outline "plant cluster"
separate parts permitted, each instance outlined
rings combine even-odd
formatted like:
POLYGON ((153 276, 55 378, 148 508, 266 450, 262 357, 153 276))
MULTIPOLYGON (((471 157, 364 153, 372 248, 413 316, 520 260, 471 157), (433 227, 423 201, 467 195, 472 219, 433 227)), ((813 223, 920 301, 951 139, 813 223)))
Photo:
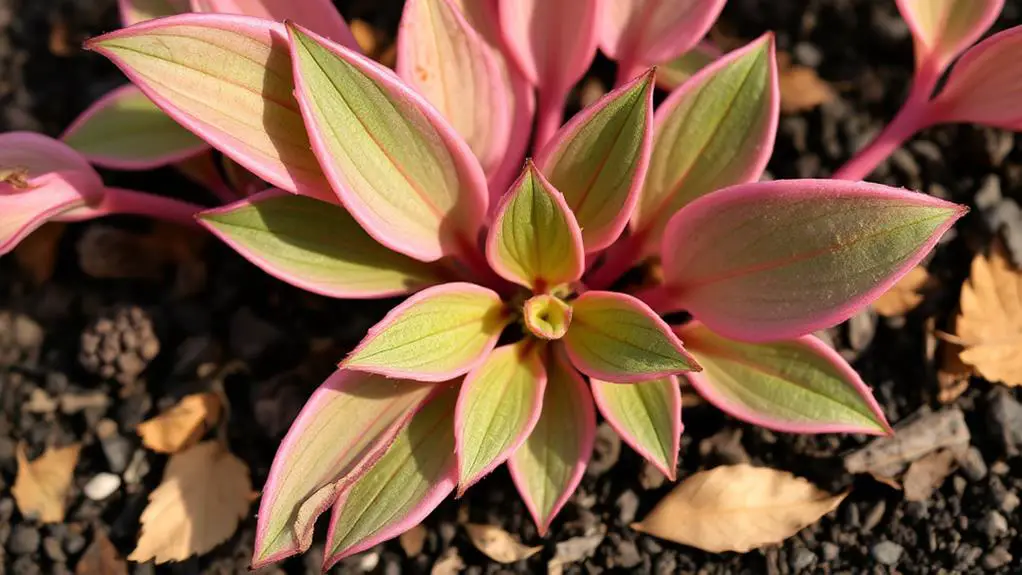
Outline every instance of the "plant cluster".
POLYGON ((326 566, 414 527, 453 490, 460 494, 504 462, 542 533, 579 484, 592 450, 597 410, 628 444, 673 480, 682 430, 679 376, 712 404, 738 419, 783 432, 891 433, 868 387, 840 356, 810 333, 842 322, 880 295, 922 260, 966 209, 924 194, 858 181, 915 131, 940 122, 971 122, 1013 128, 1020 123, 1015 28, 968 48, 993 24, 1003 0, 897 0, 916 40, 917 76, 905 107, 879 137, 830 179, 760 181, 772 150, 779 114, 778 75, 771 33, 723 56, 701 41, 723 8, 724 0, 408 0, 401 19, 395 72, 365 57, 330 1, 120 0, 126 27, 89 41, 86 47, 111 59, 133 82, 98 101, 58 141, 26 132, 0 135, 0 254, 47 220, 74 221, 125 212, 202 225, 267 273, 312 292, 341 299, 409 296, 374 327, 309 400, 279 448, 262 496, 253 566, 263 565, 308 549, 316 517, 331 508, 326 566), (130 170, 175 165, 224 202, 214 210, 105 184, 91 165, 130 170), (620 65, 615 89, 562 124, 568 95, 587 70, 598 48, 620 65), (964 51, 938 96, 932 92, 948 65, 964 51), (657 82, 672 90, 655 108, 657 82))

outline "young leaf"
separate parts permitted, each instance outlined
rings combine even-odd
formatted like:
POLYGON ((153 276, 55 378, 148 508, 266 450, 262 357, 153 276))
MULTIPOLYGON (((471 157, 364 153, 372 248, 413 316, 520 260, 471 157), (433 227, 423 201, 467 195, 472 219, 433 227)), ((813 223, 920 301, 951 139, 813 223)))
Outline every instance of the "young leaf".
POLYGON ((393 377, 405 377, 420 381, 446 381, 465 374, 484 361, 494 347, 501 332, 510 319, 498 294, 488 289, 469 283, 448 283, 426 289, 412 296, 388 313, 383 320, 370 329, 367 335, 342 363, 341 367, 393 377))
POLYGON ((768 33, 745 47, 730 53, 703 69, 670 95, 656 111, 653 150, 644 187, 632 219, 633 232, 644 236, 646 247, 655 246, 668 219, 682 207, 699 197, 729 185, 755 181, 760 177, 772 152, 779 112, 778 80, 773 35, 768 33))
POLYGON ((690 383, 705 399, 732 416, 759 426, 784 432, 799 433, 852 433, 881 434, 890 433, 890 427, 871 392, 858 375, 837 352, 813 336, 765 344, 746 343, 723 338, 696 321, 676 330, 688 349, 704 368, 702 372, 685 374, 690 383))
POLYGON ((353 50, 358 50, 358 45, 348 26, 330 0, 191 0, 192 11, 225 14, 238 14, 279 22, 292 21, 353 50))
POLYGON ((23 179, 31 179, 54 172, 75 172, 79 174, 83 189, 98 193, 103 187, 102 180, 85 157, 61 141, 34 132, 9 132, 0 135, 0 174, 20 173, 23 179))
POLYGON ((1022 27, 1014 27, 990 37, 966 52, 952 69, 944 88, 931 104, 932 122, 974 123, 1014 130, 1022 130, 1022 113, 1017 105, 1022 97, 1022 75, 1015 61, 1022 46, 1022 27))
POLYGON ((569 357, 576 368, 590 377, 618 383, 642 381, 693 370, 700 369, 697 363, 685 350, 681 342, 662 319, 640 300, 624 294, 590 290, 572 302, 573 313, 571 326, 563 340, 569 357))
POLYGON ((24 238, 47 221, 86 205, 95 195, 91 187, 94 175, 77 172, 61 172, 49 174, 32 179, 29 183, 30 189, 18 189, 9 184, 0 183, 0 255, 8 253, 24 238))
POLYGON ((18 444, 16 449, 17 473, 11 492, 19 511, 23 517, 37 520, 42 523, 63 523, 66 507, 66 500, 73 482, 74 469, 78 462, 81 445, 75 444, 59 448, 47 448, 41 456, 30 462, 27 457, 26 446, 23 442, 18 444))
POLYGON ((524 303, 522 312, 523 322, 526 328, 530 333, 538 338, 546 340, 553 340, 562 338, 567 332, 570 325, 572 314, 571 306, 555 295, 547 294, 540 294, 532 297, 524 303))
POLYGON ((547 380, 546 372, 537 352, 527 339, 518 343, 498 348, 466 377, 458 398, 455 416, 455 434, 458 475, 458 495, 509 458, 527 438, 539 419, 547 380))
POLYGON ((529 288, 536 292, 543 292, 552 287, 578 280, 584 270, 585 262, 581 231, 563 195, 547 182, 531 162, 527 162, 525 169, 498 206, 493 224, 489 230, 486 245, 486 254, 491 266, 501 277, 529 288))
POLYGON ((869 183, 831 180, 792 180, 739 185, 710 194, 685 207, 670 221, 662 245, 664 281, 673 298, 672 309, 686 309, 719 335, 746 341, 774 341, 794 338, 841 322, 871 302, 915 266, 967 209, 926 195, 869 183))
POLYGON ((614 0, 602 4, 599 22, 600 47, 605 54, 617 61, 624 70, 666 62, 683 54, 694 47, 704 37, 723 9, 726 0, 614 0))
POLYGON ((423 520, 453 489, 457 481, 453 420, 458 387, 451 386, 439 393, 417 412, 396 437, 393 444, 374 465, 339 496, 334 506, 327 538, 325 570, 344 558, 367 549, 403 533, 423 520))
POLYGON ((602 415, 627 444, 671 480, 675 479, 680 440, 683 427, 681 420, 681 396, 678 380, 674 375, 631 384, 610 383, 595 378, 590 381, 594 400, 602 415))
POLYGON ((580 2, 576 0, 501 0, 499 19, 509 54, 532 84, 551 94, 563 94, 583 76, 596 54, 598 17, 596 2, 580 2))
POLYGON ((199 215, 199 222, 254 264, 275 277, 309 291, 330 297, 353 298, 388 297, 408 293, 437 282, 428 265, 388 250, 372 239, 342 207, 313 199, 271 190, 224 207, 206 211, 199 215))
POLYGON ((122 26, 127 27, 151 19, 179 14, 188 11, 188 0, 118 0, 118 4, 122 26))
POLYGON ((513 480, 537 526, 540 536, 546 535, 553 519, 568 500, 580 482, 592 452, 595 434, 595 415, 591 396, 584 381, 561 353, 549 355, 545 363, 548 379, 542 402, 541 416, 527 439, 514 453, 508 463, 513 480))
POLYGON ((654 71, 650 71, 605 96, 578 114, 556 134, 540 153, 537 164, 555 188, 563 194, 582 231, 582 239, 586 252, 591 253, 607 248, 618 238, 630 218, 646 175, 652 142, 654 71))
POLYGON ((898 8, 913 34, 917 68, 931 67, 934 74, 940 74, 955 57, 977 41, 994 22, 1004 6, 1004 0, 896 0, 898 8))
POLYGON ((513 95, 505 83, 505 69, 498 59, 499 55, 471 26, 451 0, 409 0, 405 5, 398 34, 396 71, 403 81, 421 94, 446 118, 475 154, 487 175, 493 175, 504 160, 511 132, 513 95))
POLYGON ((329 200, 335 197, 324 177, 311 148, 295 98, 287 38, 281 25, 271 21, 232 15, 186 14, 146 22, 89 40, 85 46, 108 57, 158 106, 176 121, 255 174, 282 189, 329 200))
POLYGON ((165 114, 134 85, 127 85, 113 91, 104 96, 77 118, 61 137, 64 142, 81 153, 91 162, 102 167, 127 170, 146 170, 178 162, 198 154, 208 149, 208 145, 165 114))
POLYGON ((278 449, 265 486, 259 510, 253 564, 257 568, 303 551, 311 544, 312 528, 317 516, 334 502, 335 495, 367 469, 383 454, 399 432, 435 389, 433 385, 404 380, 397 380, 340 369, 317 389, 300 413, 278 449))
POLYGON ((727 551, 745 552, 755 548, 780 542, 837 508, 848 492, 832 495, 821 490, 806 480, 778 470, 741 464, 721 467, 697 473, 681 483, 640 522, 631 526, 641 532, 715 553, 727 551))
POLYGON ((389 70, 354 52, 291 26, 292 55, 299 100, 314 150, 334 188, 355 219, 383 246, 424 261, 433 261, 445 255, 472 249, 487 208, 488 194, 483 173, 471 151, 429 103, 395 78, 389 70))
POLYGON ((687 52, 673 59, 658 66, 656 77, 658 87, 663 90, 672 91, 680 86, 698 72, 718 59, 722 54, 720 50, 711 44, 704 42, 699 44, 687 52))

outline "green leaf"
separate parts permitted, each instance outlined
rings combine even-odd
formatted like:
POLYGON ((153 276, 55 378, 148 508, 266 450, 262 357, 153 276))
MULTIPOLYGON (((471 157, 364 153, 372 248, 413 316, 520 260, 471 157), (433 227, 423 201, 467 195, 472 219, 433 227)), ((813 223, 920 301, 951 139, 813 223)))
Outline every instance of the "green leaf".
POLYGON ((698 360, 705 370, 697 374, 686 374, 693 386, 704 398, 732 416, 757 425, 784 432, 803 433, 859 433, 882 434, 890 432, 890 428, 869 389, 854 370, 834 350, 810 335, 793 340, 761 344, 741 342, 721 337, 696 321, 680 329, 678 333, 686 342, 687 348, 698 360))
POLYGON ((575 367, 590 377, 617 382, 634 382, 699 369, 698 365, 685 350, 681 342, 664 322, 642 302, 634 297, 612 292, 588 291, 572 303, 572 322, 563 341, 570 358, 575 367))
POLYGON ((342 363, 342 367, 396 377, 405 377, 421 381, 446 381, 464 374, 483 361, 495 345, 502 330, 510 319, 499 296, 491 290, 469 283, 449 283, 423 290, 408 299, 389 313, 382 321, 372 328, 360 344, 342 363))
POLYGON ((428 265, 388 250, 373 240, 342 207, 279 191, 262 192, 238 203, 201 213, 200 222, 253 263, 272 275, 301 288, 331 297, 348 298, 385 297, 407 293, 437 282, 428 265))
POLYGON ((683 428, 681 421, 681 398, 677 377, 670 376, 632 384, 623 384, 607 382, 597 379, 590 380, 594 400, 603 416, 624 441, 671 480, 675 478, 680 439, 683 428))
POLYGON ((682 207, 699 197, 729 185, 759 180, 772 151, 779 111, 779 97, 773 35, 767 34, 742 49, 730 53, 701 71, 672 94, 657 110, 653 151, 644 188, 632 220, 634 232, 643 235, 647 246, 655 246, 668 219, 682 207))
POLYGON ((531 162, 527 162, 525 170, 501 201, 487 239, 486 254, 491 266, 501 277, 529 288, 536 292, 544 292, 552 287, 577 280, 584 270, 584 254, 580 230, 563 196, 546 181, 531 162))
POLYGON ((547 376, 541 361, 529 340, 523 340, 519 343, 500 347, 466 377, 458 400, 455 418, 455 434, 457 449, 459 483, 458 490, 459 496, 469 487, 506 460, 526 439, 539 418, 547 376))

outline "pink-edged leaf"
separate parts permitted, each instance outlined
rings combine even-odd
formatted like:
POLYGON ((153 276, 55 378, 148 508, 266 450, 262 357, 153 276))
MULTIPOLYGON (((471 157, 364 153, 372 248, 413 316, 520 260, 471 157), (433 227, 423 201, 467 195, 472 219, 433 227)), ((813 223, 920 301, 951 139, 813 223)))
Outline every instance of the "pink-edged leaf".
POLYGON ((715 61, 722 56, 721 50, 708 42, 701 42, 686 53, 671 60, 658 65, 656 77, 658 87, 664 90, 672 91, 680 86, 698 72, 715 61))
POLYGON ((467 375, 458 396, 454 426, 458 474, 458 495, 506 461, 526 439, 535 426, 540 416, 547 377, 539 352, 533 341, 526 339, 517 343, 499 347, 467 375))
POLYGON ((135 86, 130 84, 110 92, 95 102, 72 123, 61 137, 64 142, 82 154, 92 163, 106 168, 129 170, 147 170, 181 161, 206 151, 209 147, 206 143, 172 119, 158 107, 135 86))
POLYGON ((563 195, 548 182, 532 163, 528 162, 524 171, 501 201, 496 211, 495 220, 488 232, 486 244, 486 256, 492 268, 502 277, 541 293, 553 287, 578 280, 584 271, 585 259, 581 231, 563 195))
POLYGON ((102 180, 85 157, 64 143, 41 134, 30 132, 9 132, 0 135, 0 171, 6 177, 12 174, 17 174, 24 178, 29 179, 55 172, 77 172, 81 175, 79 185, 91 190, 100 190, 103 186, 102 180))
POLYGON ((855 371, 838 353, 814 336, 804 336, 796 339, 763 344, 735 341, 716 334, 697 321, 676 329, 688 348, 704 368, 702 372, 685 375, 699 394, 724 412, 743 421, 774 430, 793 433, 862 433, 876 435, 891 433, 891 429, 870 390, 855 371))
POLYGON ((121 23, 126 27, 137 23, 156 18, 180 14, 189 10, 188 0, 118 0, 121 23))
POLYGON ((359 50, 358 45, 347 24, 334 6, 332 0, 191 0, 192 11, 197 12, 246 15, 278 22, 292 21, 353 50, 359 50))
POLYGON ((234 15, 186 14, 146 22, 89 40, 85 46, 111 59, 152 101, 177 122, 261 178, 285 190, 324 199, 335 197, 322 173, 307 136, 294 92, 287 36, 282 25, 266 20, 234 15))
POLYGON ((704 37, 723 9, 726 0, 613 0, 600 3, 599 33, 600 47, 605 54, 616 60, 623 69, 629 70, 672 60, 693 48, 704 37))
POLYGON ((582 231, 582 240, 587 254, 609 247, 618 238, 630 218, 645 179, 652 147, 654 72, 650 71, 608 94, 579 113, 555 135, 538 156, 537 165, 550 181, 564 196, 582 231))
POLYGON ((510 98, 510 111, 512 120, 507 147, 504 153, 502 162, 488 178, 491 208, 495 205, 504 192, 519 173, 532 132, 532 124, 536 103, 532 86, 515 64, 509 60, 499 21, 499 0, 453 0, 456 5, 473 28, 488 45, 502 72, 504 87, 510 98))
POLYGON ((917 68, 929 67, 938 76, 959 54, 977 41, 994 22, 1004 6, 1004 0, 896 0, 899 11, 908 24, 914 38, 917 68))
POLYGON ((448 121, 473 151, 488 177, 493 175, 504 160, 512 128, 513 96, 505 81, 505 70, 491 46, 475 31, 451 0, 408 0, 405 5, 397 40, 397 72, 404 82, 422 94, 448 121))
POLYGON ((678 381, 675 376, 669 376, 631 384, 614 383, 591 378, 590 382, 594 400, 601 414, 627 444, 671 480, 675 479, 680 440, 683 427, 681 420, 681 396, 678 381))
POLYGON ((588 291, 572 302, 572 320, 566 336, 562 339, 569 357, 577 369, 590 377, 615 382, 635 382, 700 369, 698 364, 684 348, 682 343, 661 318, 639 299, 620 293, 597 291, 588 291))
POLYGON ((342 367, 394 377, 402 377, 423 381, 446 381, 465 374, 485 360, 510 318, 498 294, 488 289, 470 283, 449 283, 426 289, 412 296, 388 313, 366 336, 342 363, 342 367))
POLYGON ((527 79, 545 93, 563 95, 584 75, 595 55, 597 39, 598 2, 570 0, 500 0, 500 23, 508 51, 527 79))
POLYGON ((537 526, 540 536, 546 535, 551 522, 573 493, 581 480, 593 449, 595 434, 595 414, 591 395, 585 382, 561 353, 551 353, 546 360, 547 383, 542 402, 541 416, 527 439, 514 453, 507 463, 513 480, 537 526))
POLYGON ((390 447, 374 465, 339 496, 334 506, 328 533, 324 571, 339 561, 401 534, 421 522, 454 488, 457 482, 454 433, 454 414, 458 391, 458 386, 450 386, 439 393, 417 412, 399 433, 390 447))
POLYGON ((199 215, 200 223, 254 264, 275 277, 309 291, 331 297, 356 298, 375 298, 406 294, 438 282, 429 265, 388 250, 373 240, 342 207, 272 189, 221 208, 206 211, 199 215))
POLYGON ((253 564, 257 568, 306 550, 311 543, 313 525, 317 516, 334 503, 337 494, 369 468, 388 448, 413 415, 433 393, 439 389, 437 385, 397 380, 340 369, 316 390, 294 422, 277 451, 265 486, 259 510, 253 564))
POLYGON ((662 244, 663 273, 671 309, 686 309, 711 329, 727 337, 748 341, 771 341, 794 338, 842 322, 883 293, 924 257, 967 208, 922 194, 871 183, 830 180, 792 180, 737 185, 703 197, 682 209, 670 222, 662 244))
POLYGON ((974 123, 1014 130, 1022 130, 1022 109, 1018 104, 1022 99, 1022 74, 1016 61, 1022 46, 1022 26, 1018 26, 994 35, 968 50, 953 67, 944 88, 932 103, 934 122, 947 122, 974 123))
POLYGON ((16 188, 10 184, 0 183, 0 255, 6 254, 33 231, 48 221, 73 210, 86 206, 88 202, 97 199, 101 191, 92 187, 91 175, 70 171, 51 173, 37 177, 29 181, 26 188, 16 188))
POLYGON ((779 88, 773 36, 768 33, 746 46, 728 54, 700 71, 669 96, 656 111, 653 150, 644 187, 632 219, 633 232, 641 236, 647 248, 655 249, 668 219, 682 207, 697 198, 726 186, 759 180, 772 152, 779 115, 779 88))
POLYGON ((297 92, 314 150, 341 201, 369 234, 386 247, 426 262, 473 248, 487 210, 488 198, 485 177, 478 162, 464 142, 429 103, 398 80, 392 72, 361 55, 297 28, 290 27, 297 92))

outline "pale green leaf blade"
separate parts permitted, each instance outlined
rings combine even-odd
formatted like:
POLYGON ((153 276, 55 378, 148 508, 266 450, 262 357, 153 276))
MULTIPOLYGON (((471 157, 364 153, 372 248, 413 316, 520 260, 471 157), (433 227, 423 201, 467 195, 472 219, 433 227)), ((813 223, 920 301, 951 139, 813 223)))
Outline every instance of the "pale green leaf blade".
POLYGON ((675 479, 680 439, 683 428, 681 420, 681 398, 679 385, 675 375, 652 380, 629 384, 614 383, 590 378, 594 400, 602 415, 622 438, 630 446, 671 480, 675 479))

